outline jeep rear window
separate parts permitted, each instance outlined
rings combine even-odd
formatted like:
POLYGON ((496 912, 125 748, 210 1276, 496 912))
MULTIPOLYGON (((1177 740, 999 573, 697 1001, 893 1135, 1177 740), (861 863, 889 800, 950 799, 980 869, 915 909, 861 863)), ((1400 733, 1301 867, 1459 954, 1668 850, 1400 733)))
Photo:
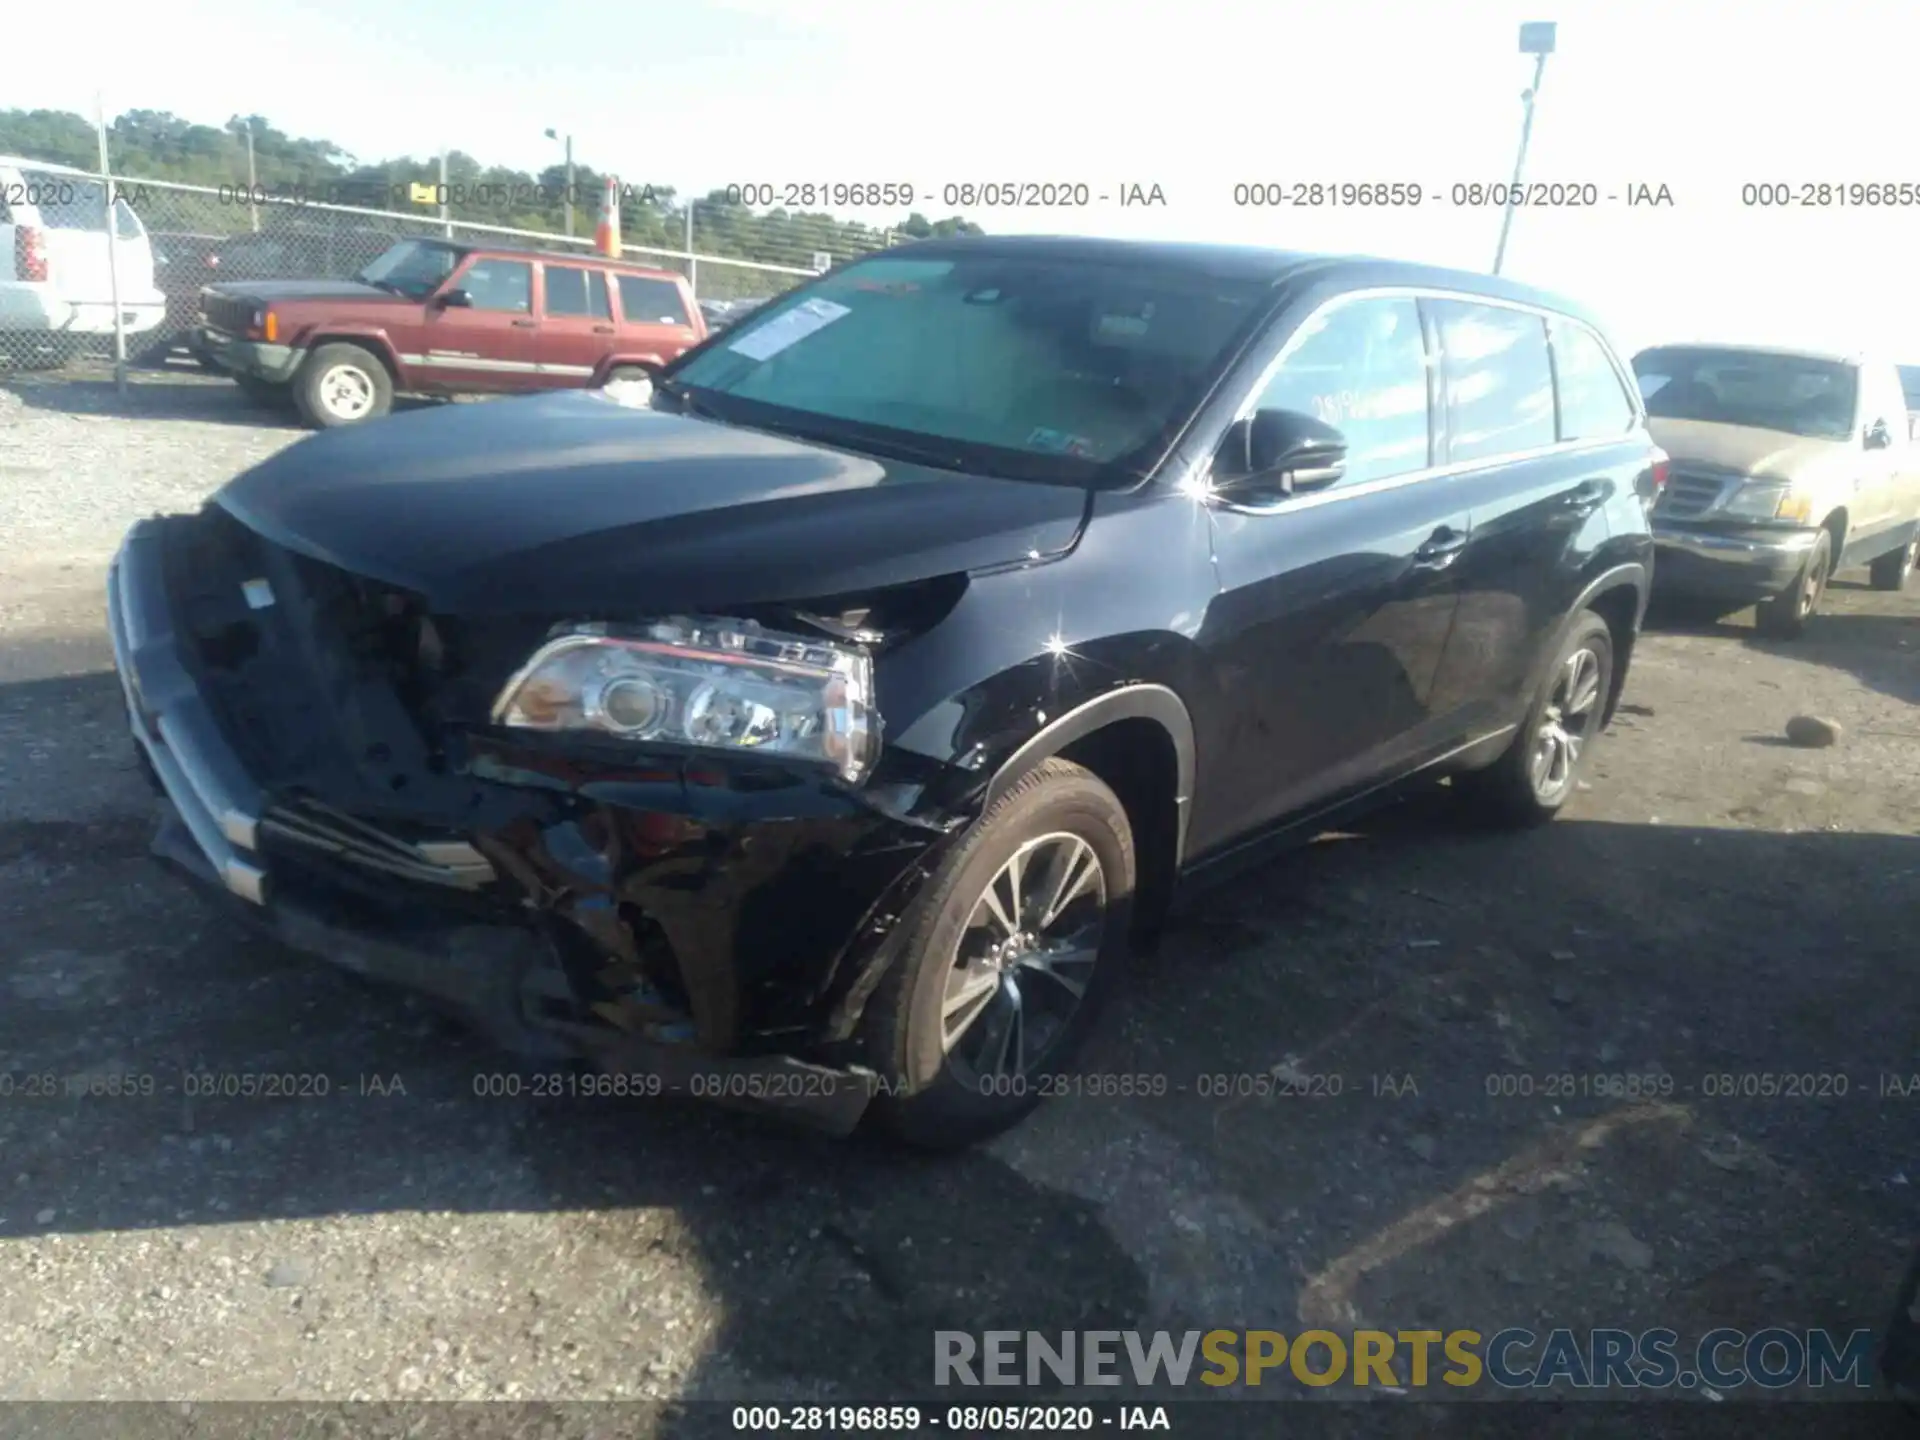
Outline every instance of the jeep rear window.
POLYGON ((463 252, 448 245, 418 240, 405 240, 395 244, 364 267, 356 277, 365 283, 388 289, 413 299, 423 299, 439 287, 462 257, 463 252))
POLYGON ((1173 268, 984 254, 948 259, 869 258, 767 303, 671 372, 671 379, 711 394, 780 408, 791 416, 768 417, 791 427, 809 418, 872 427, 991 450, 976 463, 998 473, 1099 483, 1098 466, 1139 461, 1172 438, 1219 375, 1270 300, 1266 285, 1173 268))
POLYGON ((659 324, 686 326, 691 324, 678 285, 670 281, 651 277, 622 274, 618 278, 622 314, 629 324, 659 324))

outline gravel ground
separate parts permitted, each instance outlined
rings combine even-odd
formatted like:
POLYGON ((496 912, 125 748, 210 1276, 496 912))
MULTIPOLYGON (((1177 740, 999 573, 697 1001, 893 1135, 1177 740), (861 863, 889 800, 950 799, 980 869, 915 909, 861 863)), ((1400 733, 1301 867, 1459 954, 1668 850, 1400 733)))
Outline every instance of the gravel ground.
POLYGON ((127 521, 194 503, 235 471, 298 438, 218 382, 168 375, 120 400, 108 384, 21 380, 0 389, 0 1078, 0 1370, 0 1399, 881 1398, 925 1391, 936 1328, 1437 1327, 1877 1327, 1913 1243, 1919 1100, 1886 1097, 1883 1078, 1920 1072, 1913 962, 1920 917, 1920 597, 1878 595, 1846 576, 1802 644, 1760 642, 1744 616, 1650 633, 1588 790, 1556 825, 1524 838, 1463 831, 1438 795, 1419 798, 1215 893, 1132 978, 1084 1063, 1088 1075, 1166 1076, 1164 1097, 1061 1099, 985 1150, 946 1161, 911 1160, 697 1107, 476 1097, 501 1059, 402 998, 245 937, 145 855, 152 813, 127 740, 100 619, 102 566, 127 521), (189 1100, 182 1077, 204 1070, 295 1075, 324 1098, 189 1100), (1712 1099, 1710 1075, 1842 1075, 1828 1098, 1712 1099), (1276 1066, 1327 1078, 1322 1099, 1216 1098, 1204 1076, 1270 1076, 1276 1066), (1665 1075, 1671 1089, 1642 1100, 1544 1093, 1558 1073, 1665 1075), (134 1076, 148 1096, 29 1094, 43 1076, 134 1076), (1810 710, 1841 722, 1837 747, 1802 751, 1777 739, 1788 717, 1810 710), (1487 1076, 1529 1077, 1532 1095, 1490 1096, 1487 1076))

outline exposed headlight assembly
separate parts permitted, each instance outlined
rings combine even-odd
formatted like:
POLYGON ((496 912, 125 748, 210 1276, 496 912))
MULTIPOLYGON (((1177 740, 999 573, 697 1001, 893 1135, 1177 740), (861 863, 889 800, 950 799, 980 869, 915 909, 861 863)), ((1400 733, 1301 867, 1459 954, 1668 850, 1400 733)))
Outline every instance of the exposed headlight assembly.
POLYGON ((504 686, 492 710, 493 724, 548 732, 583 731, 639 742, 662 742, 826 764, 848 783, 859 783, 870 771, 880 749, 880 722, 873 708, 871 658, 865 648, 765 630, 752 620, 671 618, 628 631, 599 625, 581 627, 546 642, 504 686))

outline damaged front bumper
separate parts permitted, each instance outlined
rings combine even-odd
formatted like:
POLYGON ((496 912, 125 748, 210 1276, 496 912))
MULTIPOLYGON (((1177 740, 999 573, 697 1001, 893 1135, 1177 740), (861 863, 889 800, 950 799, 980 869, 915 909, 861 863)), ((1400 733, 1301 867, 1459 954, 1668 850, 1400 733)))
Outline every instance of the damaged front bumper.
MULTIPOLYGON (((419 777, 418 799, 371 804, 346 785, 333 794, 260 773, 258 724, 236 721, 207 680, 208 653, 174 596, 166 552, 169 521, 143 521, 130 532, 111 568, 107 595, 115 660, 142 766, 164 799, 155 852, 226 898, 245 922, 289 947, 432 998, 505 1048, 534 1059, 582 1059, 603 1069, 657 1078, 645 1093, 680 1093, 788 1113, 839 1134, 854 1127, 879 1081, 845 1059, 847 1041, 887 959, 886 939, 943 845, 943 827, 890 812, 831 783, 673 757, 619 766, 484 735, 462 750, 451 775, 419 777)), ((259 605, 260 646, 272 646, 275 626, 294 625, 296 579, 277 575, 281 604, 259 605)), ((338 683, 311 707, 347 706, 338 683)), ((368 732, 344 725, 356 744, 368 732)))

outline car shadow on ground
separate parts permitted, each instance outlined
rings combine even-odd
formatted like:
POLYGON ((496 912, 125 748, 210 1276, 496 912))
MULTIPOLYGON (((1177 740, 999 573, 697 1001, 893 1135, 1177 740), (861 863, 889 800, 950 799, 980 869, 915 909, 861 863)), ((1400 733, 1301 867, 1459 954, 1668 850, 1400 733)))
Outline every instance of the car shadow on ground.
MULTIPOLYGON (((932 1332, 1351 1322, 1593 1325, 1836 1324, 1891 1295, 1901 1257, 1873 1269, 1912 1215, 1884 1177, 1911 1157, 1913 1105, 1702 1099, 1697 1078, 1708 1074, 1870 1071, 1912 1062, 1920 1021, 1910 973, 1920 837, 1621 825, 1572 816, 1523 836, 1467 829, 1437 788, 1211 892, 1136 972, 1086 1061, 1087 1072, 1165 1078, 1158 1095, 1062 1097, 995 1146, 941 1159, 818 1139, 751 1117, 663 1101, 500 1095, 503 1058, 404 999, 240 933, 221 911, 146 858, 150 821, 131 804, 103 818, 0 823, 0 1110, 0 1235, 40 1237, 380 1214, 575 1215, 578 1226, 537 1283, 640 1296, 667 1259, 693 1266, 722 1313, 683 1395, 721 1399, 933 1397, 932 1332), (1635 1105, 1602 1092, 1489 1099, 1489 1075, 1630 1072, 1670 1077, 1663 1101, 1692 1117, 1612 1159, 1596 1141, 1589 1184, 1637 1234, 1665 1236, 1659 1262, 1601 1274, 1513 1276, 1529 1245, 1465 1214, 1423 1227, 1409 1222, 1538 1147, 1635 1105), (1783 1296, 1724 1279, 1730 1266, 1785 1237, 1798 1247, 1799 1288, 1783 1296), (1780 1170, 1814 1178, 1791 1205, 1759 1187, 1733 1227, 1718 1193, 1688 1230, 1686 1188, 1759 1186, 1780 1170), (326 1077, 326 1093, 254 1098, 189 1093, 222 1076, 326 1077), (1698 1166, 1698 1133, 1733 1127, 1775 1170, 1698 1166), (1273 1093, 1275 1072, 1341 1075, 1341 1091, 1318 1099, 1273 1093), (1230 1270, 1249 1311, 1219 1314, 1208 1275, 1230 1270), (1121 1234, 1113 1216, 1127 1207, 1158 1231, 1121 1234), (1380 1076, 1416 1079, 1417 1093, 1380 1094, 1380 1076), (94 1093, 117 1075, 152 1093, 94 1093)), ((56 714, 65 733, 112 729, 121 700, 110 674, 0 686, 0 723, 56 714)), ((321 1271, 303 1323, 328 1324, 330 1293, 376 1280, 321 1271)), ((634 1300, 619 1312, 638 1372, 652 1340, 634 1300)))
MULTIPOLYGON (((294 431, 306 430, 288 401, 283 405, 261 403, 248 396, 231 379, 204 374, 181 366, 145 369, 130 367, 126 392, 123 396, 111 377, 53 375, 0 377, 0 387, 9 390, 31 408, 68 414, 186 421, 294 431)), ((397 414, 445 403, 437 400, 396 397, 392 412, 397 414)))
POLYGON ((1920 704, 1920 626, 1910 614, 1876 613, 1856 607, 1899 598, 1876 590, 1863 581, 1835 579, 1830 586, 1827 605, 1809 618, 1805 635, 1795 640, 1773 639, 1757 633, 1750 621, 1750 608, 1726 611, 1707 604, 1664 597, 1648 610, 1647 628, 1667 633, 1737 641, 1753 651, 1842 670, 1868 688, 1911 704, 1920 704))

